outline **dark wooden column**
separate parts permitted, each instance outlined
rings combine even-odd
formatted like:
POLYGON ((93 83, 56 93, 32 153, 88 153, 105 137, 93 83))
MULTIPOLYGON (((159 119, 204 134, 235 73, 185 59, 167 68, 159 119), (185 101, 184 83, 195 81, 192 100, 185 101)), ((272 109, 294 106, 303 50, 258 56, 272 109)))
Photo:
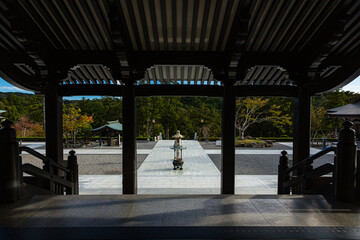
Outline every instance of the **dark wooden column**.
POLYGON ((235 194, 235 98, 235 90, 233 85, 233 81, 224 81, 223 103, 222 118, 222 161, 221 194, 235 194))
POLYGON ((125 85, 123 89, 123 97, 122 101, 123 107, 123 194, 137 194, 137 168, 136 145, 136 120, 135 115, 136 111, 135 98, 135 93, 134 82, 130 80, 126 80, 125 85))
MULTIPOLYGON (((306 91, 303 87, 299 87, 298 96, 294 100, 294 118, 293 127, 294 125, 293 134, 293 165, 303 160, 308 157, 309 157, 310 153, 310 135, 311 113, 311 97, 306 91)), ((296 173, 300 174, 301 172, 296 173)))
POLYGON ((62 100, 62 96, 59 95, 57 82, 49 83, 46 89, 45 96, 45 118, 46 150, 46 156, 50 158, 59 163, 63 163, 63 128, 62 123, 63 125, 62 116, 63 112, 62 100))

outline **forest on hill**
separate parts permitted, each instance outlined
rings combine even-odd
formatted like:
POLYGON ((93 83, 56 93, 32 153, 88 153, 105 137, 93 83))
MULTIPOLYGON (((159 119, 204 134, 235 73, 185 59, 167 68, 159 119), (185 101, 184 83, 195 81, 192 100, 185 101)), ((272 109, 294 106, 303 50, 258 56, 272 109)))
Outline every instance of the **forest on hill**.
MULTIPOLYGON (((172 136, 178 130, 189 139, 193 139, 195 131, 200 138, 210 137, 215 139, 221 137, 221 120, 222 102, 221 98, 193 97, 137 97, 136 104, 137 137, 149 138, 161 132, 164 138, 172 136)), ((293 98, 271 97, 253 97, 251 98, 238 98, 236 104, 237 111, 236 120, 237 136, 271 137, 292 136, 293 98), (245 122, 250 123, 246 126, 245 122)), ((64 100, 64 136, 68 137, 74 134, 78 137, 90 137, 94 135, 89 130, 103 125, 108 121, 118 120, 122 123, 122 98, 110 97, 103 97, 98 99, 64 100)), ((18 137, 40 137, 44 135, 44 101, 42 96, 28 94, 0 93, 0 110, 7 110, 1 115, 14 122, 17 130, 18 137)), ((318 96, 312 97, 312 136, 320 137, 324 136, 333 137, 342 120, 329 118, 326 115, 326 110, 353 102, 359 98, 360 94, 339 90, 334 92, 322 94, 318 96)))

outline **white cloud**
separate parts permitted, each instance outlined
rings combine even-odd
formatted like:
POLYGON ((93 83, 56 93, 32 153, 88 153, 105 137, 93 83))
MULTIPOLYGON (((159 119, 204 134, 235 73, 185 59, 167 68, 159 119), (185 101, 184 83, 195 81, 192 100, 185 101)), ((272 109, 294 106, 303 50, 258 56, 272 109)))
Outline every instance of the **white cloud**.
POLYGON ((16 87, 4 86, 0 86, 0 91, 4 91, 19 92, 28 92, 24 90, 16 87))
POLYGON ((345 91, 350 91, 360 93, 360 76, 358 77, 348 84, 341 89, 345 91))

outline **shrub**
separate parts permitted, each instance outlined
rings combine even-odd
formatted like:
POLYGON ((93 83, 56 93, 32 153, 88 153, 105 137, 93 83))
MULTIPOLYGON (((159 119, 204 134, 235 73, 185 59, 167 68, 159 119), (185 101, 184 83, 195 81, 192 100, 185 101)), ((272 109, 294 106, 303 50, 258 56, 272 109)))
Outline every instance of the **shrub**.
POLYGON ((260 143, 265 143, 265 141, 259 140, 247 139, 243 139, 245 140, 237 140, 235 141, 235 145, 245 144, 246 145, 250 145, 251 143, 262 144, 260 143))

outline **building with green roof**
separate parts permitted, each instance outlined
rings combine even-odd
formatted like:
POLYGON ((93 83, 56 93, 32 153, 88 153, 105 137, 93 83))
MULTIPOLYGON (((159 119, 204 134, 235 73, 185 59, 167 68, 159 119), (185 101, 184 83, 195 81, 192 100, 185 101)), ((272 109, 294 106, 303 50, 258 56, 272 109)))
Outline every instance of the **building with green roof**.
POLYGON ((115 146, 114 135, 118 138, 117 144, 119 147, 121 142, 120 139, 120 134, 122 133, 123 129, 122 124, 117 120, 115 121, 107 121, 105 125, 102 126, 91 130, 92 132, 100 134, 99 135, 99 142, 100 148, 102 145, 102 136, 106 136, 107 138, 107 145, 110 146, 115 146))

